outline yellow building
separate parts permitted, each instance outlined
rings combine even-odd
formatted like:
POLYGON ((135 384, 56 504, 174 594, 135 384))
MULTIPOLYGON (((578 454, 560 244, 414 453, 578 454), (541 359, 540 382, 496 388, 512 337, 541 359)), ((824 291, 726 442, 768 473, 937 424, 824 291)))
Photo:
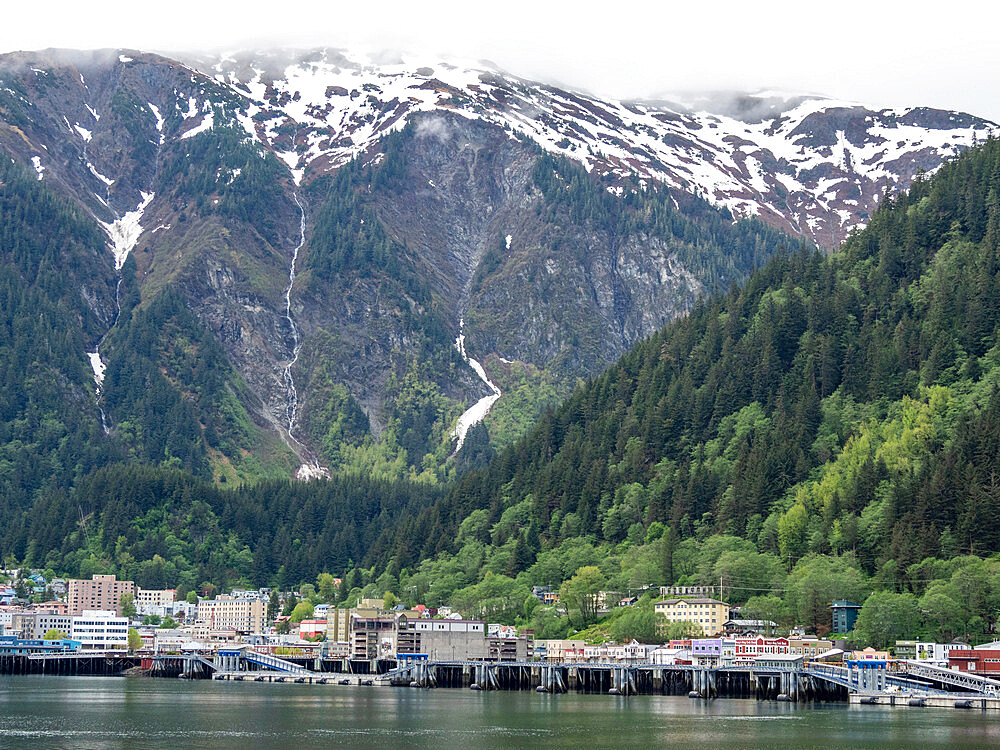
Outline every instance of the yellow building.
POLYGON ((668 599, 655 603, 654 607, 655 613, 664 615, 668 623, 684 621, 689 622, 701 628, 701 636, 712 636, 722 633, 724 624, 729 618, 730 606, 724 602, 709 598, 696 598, 684 599, 668 599))
POLYGON ((331 608, 327 610, 326 617, 327 624, 326 635, 326 640, 330 642, 345 642, 350 640, 352 619, 356 617, 371 618, 379 617, 381 610, 373 607, 361 606, 354 608, 331 608))

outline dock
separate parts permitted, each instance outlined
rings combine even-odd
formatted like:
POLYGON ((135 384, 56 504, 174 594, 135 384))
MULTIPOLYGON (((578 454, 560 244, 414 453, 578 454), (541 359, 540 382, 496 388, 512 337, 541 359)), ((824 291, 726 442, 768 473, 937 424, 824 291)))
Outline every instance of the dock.
POLYGON ((993 698, 985 697, 981 694, 969 693, 954 693, 947 695, 928 696, 912 695, 903 693, 893 694, 864 694, 858 693, 849 695, 849 702, 853 705, 871 705, 907 708, 935 708, 958 709, 988 711, 986 710, 1000 711, 1000 698, 993 698))
POLYGON ((258 652, 248 647, 234 647, 207 653, 132 655, 119 651, 5 655, 0 658, 1 675, 123 676, 137 673, 145 676, 279 684, 468 689, 478 691, 531 691, 556 695, 572 692, 618 696, 671 695, 703 700, 734 698, 796 702, 834 701, 893 707, 1000 710, 1000 681, 918 662, 899 662, 894 669, 837 665, 817 662, 707 667, 688 665, 629 664, 610 662, 469 661, 433 661, 400 655, 398 660, 383 659, 366 661, 278 655, 258 652))

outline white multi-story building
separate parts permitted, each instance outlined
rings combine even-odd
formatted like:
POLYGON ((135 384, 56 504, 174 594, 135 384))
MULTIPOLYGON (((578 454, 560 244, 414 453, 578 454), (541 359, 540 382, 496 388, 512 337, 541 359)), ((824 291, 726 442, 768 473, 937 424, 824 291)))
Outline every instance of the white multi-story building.
POLYGON ((587 645, 585 640, 561 639, 548 639, 535 641, 535 654, 540 658, 550 662, 582 661, 585 657, 585 649, 587 645))
POLYGON ((10 605, 0 605, 0 629, 8 631, 12 630, 12 623, 13 615, 22 610, 18 607, 10 605))
POLYGON ((918 641, 896 641, 894 655, 897 659, 918 661, 936 664, 940 666, 948 666, 949 660, 949 655, 952 650, 966 650, 970 648, 968 644, 954 642, 945 644, 932 642, 918 641))
POLYGON ((62 632, 65 637, 69 637, 72 625, 72 617, 67 615, 58 614, 49 612, 40 612, 35 614, 34 633, 30 636, 24 636, 36 639, 43 639, 46 633, 55 630, 62 632))
POLYGON ((127 649, 128 639, 128 618, 118 616, 114 611, 100 610, 86 610, 80 615, 72 617, 70 632, 70 638, 81 642, 83 650, 106 650, 127 649))

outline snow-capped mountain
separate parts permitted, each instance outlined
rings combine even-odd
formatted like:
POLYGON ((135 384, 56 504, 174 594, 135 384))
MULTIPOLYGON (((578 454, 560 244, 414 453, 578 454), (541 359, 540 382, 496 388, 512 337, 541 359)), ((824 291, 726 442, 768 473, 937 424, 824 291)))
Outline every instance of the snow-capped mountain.
POLYGON ((532 140, 545 149, 583 162, 587 169, 612 178, 612 191, 631 180, 654 181, 699 194, 741 216, 756 216, 790 233, 800 234, 826 247, 835 247, 852 228, 862 226, 885 192, 906 188, 919 171, 932 171, 945 159, 989 133, 994 124, 971 115, 922 107, 874 110, 859 103, 777 91, 707 96, 680 103, 609 100, 517 78, 486 66, 399 57, 376 59, 334 50, 319 50, 292 56, 275 53, 234 54, 192 62, 197 68, 249 98, 244 124, 280 155, 300 181, 333 169, 371 148, 387 132, 402 127, 415 112, 447 110, 502 126, 512 138, 532 140))
POLYGON ((83 249, 58 270, 80 321, 66 378, 87 376, 95 424, 127 454, 158 461, 175 456, 189 469, 235 478, 304 472, 314 476, 340 463, 384 476, 452 471, 456 444, 464 456, 513 439, 584 378, 596 375, 641 339, 691 308, 698 296, 741 280, 774 253, 804 237, 830 249, 866 220, 885 191, 897 190, 988 133, 993 124, 970 115, 923 108, 875 111, 858 104, 774 92, 683 99, 683 103, 613 101, 513 77, 486 65, 355 55, 333 51, 243 53, 182 61, 139 51, 49 52, 0 55, 0 151, 19 169, 21 216, 35 216, 38 201, 68 201, 83 249))

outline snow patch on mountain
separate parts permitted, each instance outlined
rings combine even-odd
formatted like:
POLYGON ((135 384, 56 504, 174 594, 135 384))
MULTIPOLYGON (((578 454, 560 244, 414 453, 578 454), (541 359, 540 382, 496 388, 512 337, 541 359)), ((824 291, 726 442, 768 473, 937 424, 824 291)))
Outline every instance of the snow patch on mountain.
POLYGON ((87 161, 86 165, 91 173, 107 186, 109 187, 114 184, 115 180, 109 178, 98 171, 91 162, 87 161))
POLYGON ((214 125, 214 115, 212 112, 208 112, 200 123, 184 133, 179 137, 182 139, 187 139, 211 129, 214 125))
POLYGON ((108 236, 115 261, 115 268, 120 271, 124 264, 129 254, 135 246, 143 231, 140 221, 144 212, 155 196, 154 193, 141 192, 142 199, 136 209, 128 212, 121 217, 110 223, 98 222, 108 236))
POLYGON ((92 368, 95 382, 99 393, 103 385, 103 382, 106 370, 106 366, 103 362, 100 356, 99 351, 95 350, 94 352, 88 352, 87 355, 92 368))
POLYGON ((43 179, 43 174, 45 167, 41 163, 40 157, 36 155, 31 157, 31 161, 35 170, 37 174, 37 178, 39 181, 43 179))
POLYGON ((163 145, 165 141, 164 128, 164 124, 165 120, 157 106, 150 102, 147 105, 154 116, 156 120, 156 128, 159 134, 159 145, 163 145))
POLYGON ((502 395, 501 391, 489 378, 481 364, 476 360, 468 356, 465 348, 464 319, 461 319, 459 329, 459 334, 455 342, 455 346, 465 362, 469 364, 483 382, 491 389, 493 393, 480 399, 460 416, 451 434, 457 441, 454 453, 458 453, 463 446, 468 430, 473 426, 484 419, 496 402, 502 395))
POLYGON ((248 133, 266 143, 291 169, 296 182, 330 171, 372 148, 383 136, 404 126, 415 113, 443 111, 495 123, 517 140, 532 140, 548 151, 571 158, 612 181, 609 190, 620 194, 622 185, 659 183, 696 193, 740 216, 758 216, 787 230, 803 232, 831 247, 856 226, 862 225, 887 188, 905 187, 920 168, 931 169, 988 133, 992 123, 965 115, 924 109, 868 109, 860 103, 792 92, 766 91, 741 95, 689 97, 685 103, 608 100, 518 78, 476 63, 405 56, 389 61, 327 48, 310 52, 229 54, 202 63, 202 70, 250 101, 238 118, 248 133), (837 176, 847 180, 828 201, 817 202, 816 181, 837 176))

